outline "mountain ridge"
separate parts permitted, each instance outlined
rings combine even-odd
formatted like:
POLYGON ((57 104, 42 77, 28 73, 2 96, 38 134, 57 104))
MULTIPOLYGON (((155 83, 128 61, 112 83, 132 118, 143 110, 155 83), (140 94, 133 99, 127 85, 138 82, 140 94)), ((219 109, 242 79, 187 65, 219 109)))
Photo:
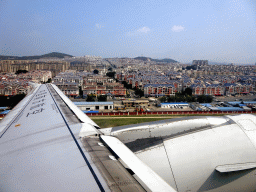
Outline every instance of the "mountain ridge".
POLYGON ((55 52, 50 52, 52 53, 43 54, 43 55, 27 56, 12 56, 0 55, 0 60, 10 60, 8 59, 17 60, 31 60, 35 59, 50 58, 59 58, 72 57, 74 56, 63 53, 55 52))
POLYGON ((149 57, 144 57, 141 56, 133 58, 137 60, 148 61, 162 62, 165 63, 178 63, 178 61, 168 58, 162 59, 153 59, 149 57))

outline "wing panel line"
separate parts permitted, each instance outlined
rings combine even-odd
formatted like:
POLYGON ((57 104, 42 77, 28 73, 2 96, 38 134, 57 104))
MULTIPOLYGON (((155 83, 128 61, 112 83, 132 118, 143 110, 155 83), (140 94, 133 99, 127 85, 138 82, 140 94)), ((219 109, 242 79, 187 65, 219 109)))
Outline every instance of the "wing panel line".
POLYGON ((46 86, 55 104, 67 127, 71 135, 79 150, 85 161, 93 176, 99 188, 102 192, 106 192, 105 191, 98 178, 92 167, 89 162, 82 150, 82 149, 75 137, 68 124, 62 113, 53 96, 52 95, 51 91, 49 89, 49 85, 46 86))
MULTIPOLYGON (((176 182, 175 176, 174 176, 173 170, 170 162, 169 156, 168 156, 164 142, 163 142, 163 147, 164 147, 165 153, 168 160, 168 162, 172 173, 172 176, 173 176, 174 182, 175 182, 176 188, 178 192, 178 186, 177 186, 177 182, 176 182)), ((163 141, 163 140, 162 140, 163 141)))
MULTIPOLYGON (((11 122, 12 123, 8 123, 10 124, 4 129, 6 130, 3 130, 1 135, 0 136, 1 139, 2 137, 10 127, 13 123, 13 122, 17 121, 16 120, 25 109, 28 105, 30 102, 34 97, 40 89, 40 87, 35 88, 37 89, 35 93, 32 94, 34 94, 27 102, 23 107, 16 115, 11 122)), ((16 107, 18 105, 17 103, 16 107)))

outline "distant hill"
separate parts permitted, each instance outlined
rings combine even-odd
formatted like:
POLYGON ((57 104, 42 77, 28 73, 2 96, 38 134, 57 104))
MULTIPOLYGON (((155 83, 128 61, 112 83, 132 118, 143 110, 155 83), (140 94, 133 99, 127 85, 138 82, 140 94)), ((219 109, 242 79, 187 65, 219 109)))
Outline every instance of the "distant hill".
POLYGON ((176 63, 178 62, 172 59, 167 58, 163 59, 153 59, 149 57, 137 57, 133 59, 135 59, 145 61, 153 61, 157 62, 172 63, 176 63))
POLYGON ((148 57, 135 57, 134 59, 138 60, 147 61, 151 61, 152 59, 148 57))
POLYGON ((18 60, 31 60, 35 59, 48 58, 54 58, 52 57, 57 58, 72 57, 74 56, 62 53, 56 52, 51 52, 53 53, 43 54, 45 55, 31 56, 21 56, 23 57, 15 56, 8 56, 0 55, 0 60, 5 60, 9 59, 18 60))
POLYGON ((153 59, 153 61, 161 62, 172 63, 177 63, 178 61, 172 59, 166 58, 164 59, 153 59))
POLYGON ((41 55, 42 58, 51 57, 63 58, 66 57, 72 57, 74 56, 62 53, 56 52, 51 52, 53 53, 49 53, 47 54, 41 55))

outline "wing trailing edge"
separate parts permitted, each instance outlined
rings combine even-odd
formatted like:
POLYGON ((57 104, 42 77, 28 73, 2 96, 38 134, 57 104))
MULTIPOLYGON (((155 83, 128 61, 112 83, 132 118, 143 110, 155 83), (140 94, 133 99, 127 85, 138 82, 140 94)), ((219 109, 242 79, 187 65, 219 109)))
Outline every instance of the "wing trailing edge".
POLYGON ((219 172, 224 173, 238 171, 246 170, 256 168, 256 163, 254 162, 252 163, 241 163, 237 164, 221 165, 216 167, 215 170, 217 170, 219 172))
POLYGON ((148 188, 152 191, 160 192, 165 191, 175 192, 177 190, 175 190, 168 184, 158 175, 150 168, 144 163, 127 147, 117 138, 110 136, 106 136, 102 135, 101 137, 106 144, 115 152, 117 156, 119 156, 126 165, 137 175, 148 188))

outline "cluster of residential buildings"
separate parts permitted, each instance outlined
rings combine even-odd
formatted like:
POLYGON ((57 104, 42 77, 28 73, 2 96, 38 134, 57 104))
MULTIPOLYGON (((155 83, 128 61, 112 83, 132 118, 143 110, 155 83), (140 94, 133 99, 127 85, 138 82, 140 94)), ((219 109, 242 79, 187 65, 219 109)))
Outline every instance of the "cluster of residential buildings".
POLYGON ((87 56, 79 57, 75 57, 69 58, 66 60, 70 62, 70 70, 84 71, 88 71, 90 72, 96 69, 100 71, 100 74, 105 74, 109 67, 110 67, 110 63, 106 60, 101 58, 102 57, 97 56, 93 56, 85 55, 87 56))
POLYGON ((12 95, 23 94, 27 94, 32 88, 33 87, 31 83, 37 83, 46 82, 53 77, 50 71, 31 71, 27 73, 14 74, 16 73, 0 73, 0 95, 5 95, 7 96, 12 95))
POLYGON ((126 89, 123 84, 122 84, 119 82, 117 82, 111 78, 106 76, 100 75, 92 75, 90 76, 84 77, 84 82, 82 90, 83 90, 83 94, 86 95, 92 94, 99 95, 120 96, 126 96, 126 89))
POLYGON ((0 60, 0 72, 6 72, 11 73, 9 72, 14 72, 14 73, 19 70, 33 71, 38 70, 44 70, 51 71, 53 76, 54 76, 61 72, 68 70, 70 67, 70 62, 65 61, 61 60, 51 60, 47 61, 31 60, 0 60))
POLYGON ((126 94, 126 88, 124 88, 124 85, 119 82, 117 82, 113 79, 104 75, 94 74, 90 72, 81 72, 73 70, 68 70, 68 71, 60 73, 55 77, 53 79, 53 83, 57 86, 68 96, 78 96, 80 90, 84 96, 89 95, 93 95, 97 96, 101 95, 116 96, 125 96, 126 94))
POLYGON ((185 68, 189 65, 175 64, 157 64, 153 65, 146 62, 142 62, 135 66, 127 64, 125 68, 118 67, 116 77, 119 81, 125 81, 133 86, 144 90, 144 96, 157 96, 172 95, 178 92, 184 91, 187 88, 191 88, 193 95, 212 95, 217 96, 243 94, 247 94, 254 91, 256 83, 256 79, 255 66, 237 66, 232 64, 230 65, 209 65, 207 60, 196 60, 192 62, 198 69, 192 69, 188 70, 185 68))
POLYGON ((1 84, 8 88, 9 82, 45 82, 51 77, 54 83, 68 96, 77 96, 83 94, 84 96, 92 94, 96 96, 100 95, 117 96, 123 97, 127 94, 127 90, 121 82, 125 81, 133 87, 143 90, 145 96, 151 96, 155 97, 167 95, 173 95, 178 92, 184 91, 187 88, 191 88, 194 95, 212 95, 216 96, 227 95, 246 94, 254 91, 256 84, 256 68, 252 65, 209 65, 207 60, 194 60, 191 65, 174 62, 174 63, 159 62, 148 59, 144 60, 128 58, 111 58, 105 59, 95 56, 86 56, 82 57, 75 57, 64 60, 0 60, 0 72, 5 73, 2 77, 1 84), (115 77, 119 82, 106 76, 106 72, 115 72, 115 77), (13 73, 19 70, 26 70, 30 72, 17 76, 13 73), (96 69, 97 73, 93 73, 96 69))

